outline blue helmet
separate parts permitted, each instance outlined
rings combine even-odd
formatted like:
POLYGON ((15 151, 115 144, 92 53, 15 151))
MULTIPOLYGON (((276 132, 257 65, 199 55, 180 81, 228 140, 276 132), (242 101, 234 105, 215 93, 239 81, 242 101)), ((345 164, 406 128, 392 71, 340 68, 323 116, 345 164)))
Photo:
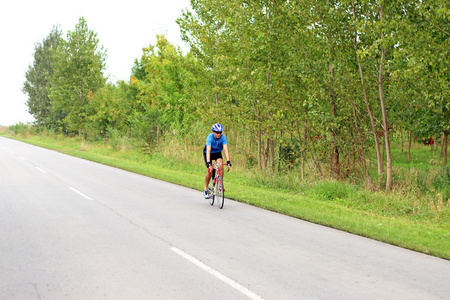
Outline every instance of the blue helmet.
POLYGON ((223 126, 219 123, 215 124, 212 127, 212 131, 215 132, 220 132, 224 131, 224 130, 223 126))

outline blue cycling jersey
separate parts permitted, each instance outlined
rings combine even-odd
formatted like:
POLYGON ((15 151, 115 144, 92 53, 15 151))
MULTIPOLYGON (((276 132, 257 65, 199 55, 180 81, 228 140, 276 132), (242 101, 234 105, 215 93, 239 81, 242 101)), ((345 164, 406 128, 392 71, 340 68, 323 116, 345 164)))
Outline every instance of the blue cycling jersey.
POLYGON ((215 137, 214 133, 212 133, 207 136, 206 145, 207 146, 211 146, 211 153, 217 153, 222 151, 223 147, 223 145, 227 145, 227 140, 225 135, 223 133, 217 140, 215 137))

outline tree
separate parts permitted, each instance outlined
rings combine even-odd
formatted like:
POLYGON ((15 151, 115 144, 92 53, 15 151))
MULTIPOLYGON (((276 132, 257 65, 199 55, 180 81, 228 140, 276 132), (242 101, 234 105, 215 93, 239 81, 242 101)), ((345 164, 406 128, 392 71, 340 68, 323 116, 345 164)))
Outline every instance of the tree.
POLYGON ((58 121, 62 119, 62 114, 54 109, 49 98, 49 94, 48 89, 51 87, 49 79, 53 74, 53 68, 52 53, 56 52, 62 33, 58 26, 55 26, 46 38, 40 43, 35 44, 34 60, 32 65, 29 66, 25 74, 26 80, 24 83, 22 91, 29 96, 26 102, 29 113, 32 114, 36 121, 36 125, 40 125, 54 127, 57 125, 58 121))
POLYGON ((134 132, 143 138, 148 146, 152 148, 154 140, 159 143, 160 134, 165 128, 169 128, 175 131, 180 136, 185 137, 186 147, 189 140, 190 128, 195 118, 197 109, 192 100, 195 89, 192 80, 193 75, 189 69, 195 69, 196 62, 192 59, 192 55, 183 55, 180 49, 174 46, 162 35, 157 35, 157 40, 156 45, 143 48, 143 54, 140 61, 136 61, 133 70, 133 75, 130 81, 137 91, 136 98, 136 110, 133 115, 134 132), (185 88, 190 86, 190 92, 185 88))
POLYGON ((61 39, 60 44, 54 56, 54 72, 50 78, 51 85, 50 90, 50 98, 52 101, 52 105, 66 114, 64 121, 69 129, 78 131, 85 141, 87 133, 85 129, 85 125, 87 121, 89 99, 88 95, 93 94, 104 85, 107 79, 102 75, 105 68, 106 51, 98 47, 98 40, 95 33, 88 28, 86 21, 83 17, 80 19, 73 32, 69 31, 67 35, 67 41, 61 39))
POLYGON ((423 95, 427 102, 425 117, 430 116, 423 124, 429 127, 435 127, 434 132, 439 135, 443 134, 444 158, 443 162, 444 166, 447 164, 447 153, 448 137, 450 133, 450 70, 449 61, 450 37, 450 2, 442 0, 435 1, 427 0, 419 2, 416 8, 414 17, 418 18, 419 31, 416 39, 409 44, 416 50, 414 56, 415 62, 420 61, 419 68, 423 76, 421 80, 428 88, 423 91, 423 95))
MULTIPOLYGON (((405 114, 410 120, 403 118, 404 122, 411 123, 410 128, 414 128, 415 133, 425 136, 444 136, 444 141, 448 136, 450 129, 450 81, 449 54, 448 50, 450 46, 450 23, 448 19, 450 12, 450 4, 444 0, 410 0, 403 2, 403 16, 397 15, 392 21, 393 25, 397 27, 395 38, 396 45, 392 62, 395 67, 392 73, 392 89, 396 97, 403 95, 407 98, 409 103, 406 107, 414 109, 416 113, 405 114)), ((447 152, 444 150, 444 165, 446 162, 447 152)), ((448 144, 444 142, 444 147, 448 144)))
POLYGON ((123 104, 127 100, 123 99, 126 97, 120 88, 110 83, 107 83, 94 94, 89 94, 88 97, 89 102, 88 119, 89 128, 92 132, 102 134, 107 140, 108 134, 108 130, 114 129, 115 130, 124 132, 126 128, 124 126, 127 124, 126 119, 127 118, 125 108, 123 104))
POLYGON ((355 160, 362 165, 366 182, 370 183, 365 157, 373 147, 376 151, 379 179, 384 179, 387 192, 393 187, 393 171, 390 141, 393 126, 412 117, 412 112, 417 109, 423 117, 427 115, 423 108, 434 114, 427 121, 439 125, 446 138, 448 131, 448 94, 449 88, 448 77, 448 0, 406 0, 401 2, 391 0, 343 1, 269 0, 253 1, 231 0, 226 2, 215 0, 192 0, 193 13, 187 12, 178 20, 185 40, 204 69, 206 91, 202 94, 205 111, 229 111, 231 116, 227 120, 240 132, 249 131, 248 150, 257 154, 259 167, 267 167, 268 153, 273 139, 279 141, 281 153, 283 142, 295 135, 303 164, 308 149, 317 170, 322 174, 320 164, 330 166, 330 175, 334 178, 345 178, 356 171, 355 160), (380 146, 380 139, 384 145, 384 151, 380 146), (423 80, 412 74, 420 74, 423 80))

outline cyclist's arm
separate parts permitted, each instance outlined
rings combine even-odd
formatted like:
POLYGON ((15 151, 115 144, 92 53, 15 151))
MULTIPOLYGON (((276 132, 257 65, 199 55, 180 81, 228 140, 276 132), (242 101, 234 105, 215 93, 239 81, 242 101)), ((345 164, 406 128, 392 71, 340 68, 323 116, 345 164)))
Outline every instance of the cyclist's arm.
POLYGON ((211 162, 211 147, 212 146, 208 145, 206 147, 206 158, 207 162, 211 162))
POLYGON ((227 144, 223 145, 223 150, 224 150, 227 161, 230 161, 229 153, 227 144))

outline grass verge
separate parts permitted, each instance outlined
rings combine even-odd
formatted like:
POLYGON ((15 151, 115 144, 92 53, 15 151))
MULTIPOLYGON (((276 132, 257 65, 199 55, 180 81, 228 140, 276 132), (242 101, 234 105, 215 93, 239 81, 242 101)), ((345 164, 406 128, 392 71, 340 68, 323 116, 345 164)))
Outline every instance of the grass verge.
MULTIPOLYGON (((227 187, 226 197, 238 201, 301 219, 373 239, 383 242, 450 260, 450 222, 448 203, 444 203, 445 208, 442 213, 432 214, 427 211, 422 212, 417 209, 400 208, 395 210, 393 208, 399 200, 392 196, 381 193, 373 193, 357 189, 347 184, 339 182, 323 182, 309 187, 296 190, 265 186, 253 178, 250 172, 240 171, 237 167, 235 172, 228 173, 225 177, 225 183, 227 187)), ((10 137, 15 139, 85 159, 199 190, 203 190, 204 168, 200 157, 198 162, 187 163, 177 159, 165 157, 160 154, 149 156, 132 150, 116 151, 99 144, 90 144, 81 149, 79 140, 65 138, 34 136, 26 138, 10 137)))

